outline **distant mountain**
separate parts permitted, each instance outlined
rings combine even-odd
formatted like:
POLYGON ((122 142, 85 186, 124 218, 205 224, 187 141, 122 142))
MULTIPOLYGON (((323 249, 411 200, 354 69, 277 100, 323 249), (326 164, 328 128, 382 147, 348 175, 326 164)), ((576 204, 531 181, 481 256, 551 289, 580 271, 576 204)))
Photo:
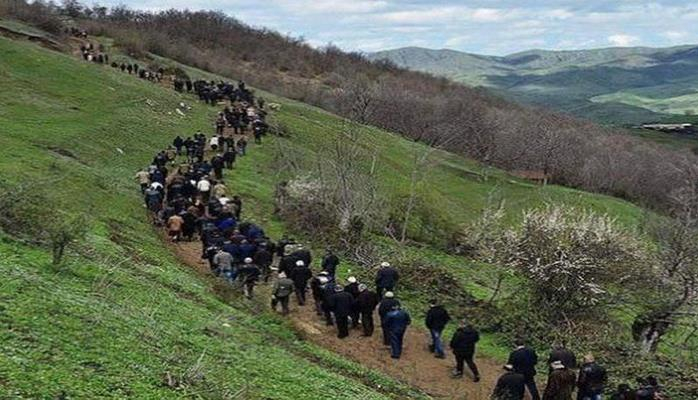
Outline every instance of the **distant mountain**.
POLYGON ((474 86, 485 86, 500 94, 520 101, 554 108, 569 113, 603 122, 622 124, 632 124, 665 118, 669 114, 698 114, 698 46, 687 45, 667 48, 634 47, 568 51, 531 50, 501 57, 480 55, 450 50, 438 50, 410 47, 371 53, 369 59, 387 59, 402 67, 442 76, 474 86))

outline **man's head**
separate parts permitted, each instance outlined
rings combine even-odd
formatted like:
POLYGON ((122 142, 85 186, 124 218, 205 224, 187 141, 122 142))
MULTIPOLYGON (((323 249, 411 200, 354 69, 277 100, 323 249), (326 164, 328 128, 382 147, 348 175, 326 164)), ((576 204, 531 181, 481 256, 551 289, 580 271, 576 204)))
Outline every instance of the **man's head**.
POLYGON ((380 266, 382 267, 380 268, 385 268, 390 267, 390 263, 388 262, 382 262, 380 266))
POLYGON ((429 305, 432 307, 434 307, 438 305, 438 300, 434 298, 433 298, 429 300, 429 305))
POLYGON ((525 341, 524 339, 519 337, 514 340, 514 343, 515 347, 520 347, 525 345, 525 341))
POLYGON ((367 290, 367 286, 364 284, 359 284, 358 288, 359 292, 363 292, 367 290))
POLYGON ((514 369, 513 365, 509 364, 507 364, 503 366, 503 368, 505 371, 512 372, 514 369))
POLYGON ((278 279, 279 278, 281 279, 286 278, 286 274, 284 272, 280 272, 278 275, 278 279))
POLYGON ((552 368, 550 369, 557 370, 564 369, 565 367, 561 360, 560 362, 559 360, 551 363, 550 367, 552 368))
POLYGON ((385 298, 394 298, 394 293, 391 291, 387 291, 384 295, 385 298))
POLYGON ((583 358, 584 363, 591 363, 595 362, 595 358, 593 354, 591 353, 587 353, 583 358))
POLYGON ((357 279, 355 277, 351 276, 352 277, 347 278, 347 281, 352 284, 357 282, 357 279))
POLYGON ((459 327, 464 328, 468 325, 466 319, 461 319, 459 322, 459 327))
POLYGON ((345 289, 340 285, 336 285, 334 289, 336 293, 337 292, 341 292, 345 289))
POLYGON ((247 264, 251 264, 253 262, 252 258, 248 257, 244 259, 244 263, 247 264))

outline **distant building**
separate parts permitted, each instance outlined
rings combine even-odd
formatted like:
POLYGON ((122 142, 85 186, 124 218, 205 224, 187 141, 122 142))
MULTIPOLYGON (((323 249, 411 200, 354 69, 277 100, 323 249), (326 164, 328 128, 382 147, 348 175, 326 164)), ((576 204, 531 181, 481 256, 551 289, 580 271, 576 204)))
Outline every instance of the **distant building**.
POLYGON ((690 134, 695 133, 693 124, 687 123, 681 123, 679 124, 644 124, 640 127, 643 129, 659 131, 664 132, 686 134, 690 134))

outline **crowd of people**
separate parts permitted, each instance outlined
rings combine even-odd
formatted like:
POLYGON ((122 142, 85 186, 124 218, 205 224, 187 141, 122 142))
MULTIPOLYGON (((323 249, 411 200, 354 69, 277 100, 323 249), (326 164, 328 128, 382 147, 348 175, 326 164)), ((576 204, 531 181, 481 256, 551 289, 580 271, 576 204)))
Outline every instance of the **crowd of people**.
MULTIPOLYGON (((287 316, 294 296, 299 310, 308 305, 307 292, 311 292, 315 314, 329 326, 335 326, 338 339, 347 338, 354 329, 366 338, 374 335, 374 313, 378 316, 383 343, 390 348, 391 358, 400 360, 403 349, 403 338, 412 321, 411 315, 402 307, 398 296, 399 270, 386 261, 380 264, 372 286, 352 276, 341 283, 337 276, 340 257, 328 248, 318 263, 317 273, 313 272, 313 255, 307 247, 285 235, 275 242, 265 234, 264 228, 243 218, 243 199, 233 194, 225 182, 225 175, 232 172, 236 158, 246 154, 247 136, 253 135, 258 144, 266 132, 264 100, 255 98, 242 81, 237 84, 197 81, 190 86, 203 102, 216 105, 223 101, 225 106, 214 122, 215 132, 210 139, 200 131, 185 138, 178 136, 166 148, 155 155, 150 165, 135 174, 154 224, 165 227, 172 242, 200 240, 202 259, 208 262, 211 272, 242 292, 246 298, 253 299, 255 286, 261 282, 271 284, 271 309, 287 316)), ((515 340, 515 346, 492 392, 492 400, 521 400, 527 390, 532 400, 571 400, 575 391, 577 400, 600 400, 607 390, 607 371, 588 353, 578 365, 576 355, 562 345, 555 345, 546 361, 548 377, 542 396, 537 389, 538 354, 522 340, 515 340)), ((455 360, 454 379, 464 377, 466 364, 474 382, 480 381, 480 373, 475 362, 476 348, 480 334, 467 320, 461 319, 448 343, 455 360)), ((431 338, 428 348, 436 358, 446 358, 444 331, 452 319, 445 307, 433 298, 424 320, 431 338)), ((631 385, 621 385, 609 398, 617 400, 655 400, 664 398, 655 378, 649 377, 639 383, 639 389, 631 389, 631 385)), ((178 83, 175 90, 183 90, 178 83)))

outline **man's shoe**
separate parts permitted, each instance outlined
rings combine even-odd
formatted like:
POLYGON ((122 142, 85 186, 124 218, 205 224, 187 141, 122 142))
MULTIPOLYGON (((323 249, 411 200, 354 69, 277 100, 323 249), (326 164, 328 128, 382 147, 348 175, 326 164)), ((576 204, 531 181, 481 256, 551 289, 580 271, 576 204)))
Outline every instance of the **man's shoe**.
POLYGON ((475 376, 473 380, 475 382, 479 382, 480 380, 480 376, 475 376))
POLYGON ((463 372, 461 372, 457 370, 453 370, 451 376, 453 378, 461 378, 463 376, 463 372))
POLYGON ((436 353, 435 358, 441 359, 445 359, 446 358, 445 354, 437 354, 436 353))

